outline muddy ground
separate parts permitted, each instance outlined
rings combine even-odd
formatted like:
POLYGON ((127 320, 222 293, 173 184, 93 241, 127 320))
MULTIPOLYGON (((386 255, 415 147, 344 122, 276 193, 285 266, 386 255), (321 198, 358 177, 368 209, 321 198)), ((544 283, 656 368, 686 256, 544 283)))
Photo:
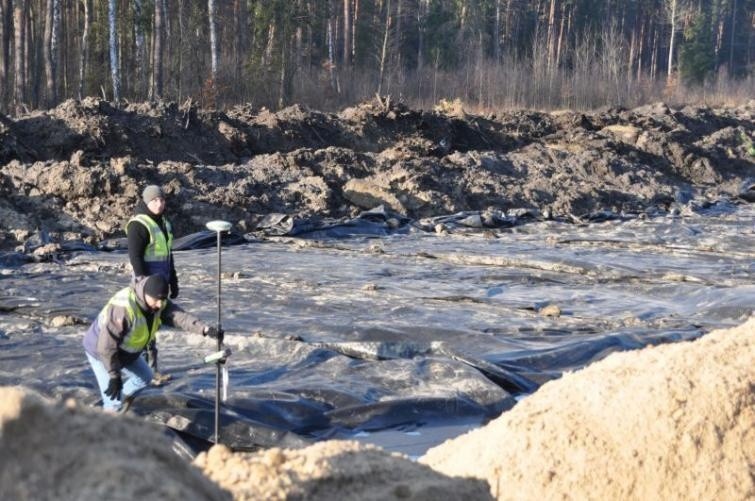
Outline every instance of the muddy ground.
POLYGON ((51 110, 12 118, 0 116, 0 250, 31 252, 45 243, 78 240, 93 244, 123 235, 123 228, 144 186, 154 183, 162 185, 169 196, 169 213, 178 237, 204 228, 206 220, 220 218, 232 221, 241 232, 253 232, 266 214, 282 213, 304 218, 347 218, 381 204, 415 220, 464 211, 481 211, 483 226, 494 226, 522 209, 537 218, 560 218, 573 221, 616 215, 637 215, 684 211, 690 202, 701 204, 725 198, 744 203, 755 201, 755 101, 732 108, 687 107, 673 110, 661 103, 633 109, 603 109, 592 113, 511 111, 485 116, 467 115, 458 103, 448 103, 431 111, 412 110, 399 103, 378 99, 331 114, 291 106, 275 113, 241 106, 223 112, 199 110, 189 104, 157 103, 128 104, 120 108, 97 98, 70 100, 51 110))

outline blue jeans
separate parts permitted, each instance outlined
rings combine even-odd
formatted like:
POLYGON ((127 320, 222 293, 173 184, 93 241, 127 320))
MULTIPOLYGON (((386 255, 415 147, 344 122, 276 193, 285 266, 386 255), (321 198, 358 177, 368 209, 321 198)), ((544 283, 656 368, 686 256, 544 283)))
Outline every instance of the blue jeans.
POLYGON ((85 352, 96 378, 101 394, 104 410, 117 411, 121 409, 122 405, 122 399, 133 396, 148 385, 152 379, 152 370, 142 357, 138 357, 135 361, 125 366, 121 370, 121 375, 124 383, 120 400, 113 400, 104 393, 109 384, 110 377, 107 370, 102 362, 89 354, 85 352))

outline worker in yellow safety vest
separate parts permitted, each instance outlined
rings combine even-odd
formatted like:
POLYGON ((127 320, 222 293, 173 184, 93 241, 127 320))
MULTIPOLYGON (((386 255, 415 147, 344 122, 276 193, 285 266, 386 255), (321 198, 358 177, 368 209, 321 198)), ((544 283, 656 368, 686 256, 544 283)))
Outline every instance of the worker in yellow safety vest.
MULTIPOLYGON (((126 225, 129 259, 133 271, 132 283, 136 283, 141 278, 154 274, 160 274, 170 286, 170 298, 175 299, 179 292, 177 275, 175 269, 172 250, 173 237, 171 224, 165 215, 166 200, 162 189, 156 185, 149 185, 143 190, 141 199, 137 204, 135 214, 126 225)), ((160 374, 158 367, 158 355, 157 342, 153 340, 145 352, 147 360, 154 373, 154 384, 159 385, 169 380, 171 376, 160 374)))
POLYGON ((127 409, 137 392, 147 386, 152 379, 152 370, 141 355, 151 342, 162 324, 177 327, 188 332, 222 340, 223 331, 204 323, 168 299, 169 285, 162 275, 154 274, 140 279, 134 284, 117 292, 102 309, 85 334, 83 343, 86 354, 96 378, 101 393, 104 410, 113 412, 127 409))

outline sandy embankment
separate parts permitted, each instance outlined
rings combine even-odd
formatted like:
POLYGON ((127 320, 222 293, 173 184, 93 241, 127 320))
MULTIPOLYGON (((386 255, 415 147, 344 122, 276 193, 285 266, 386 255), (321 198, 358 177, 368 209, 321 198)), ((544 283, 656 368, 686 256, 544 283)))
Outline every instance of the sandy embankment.
POLYGON ((185 499, 224 499, 230 491, 235 499, 487 499, 491 492, 499 499, 753 499, 755 487, 755 317, 739 327, 713 332, 696 341, 614 354, 602 361, 552 382, 485 427, 431 449, 418 463, 373 447, 349 442, 324 442, 299 450, 272 449, 255 454, 233 454, 220 445, 197 457, 195 463, 215 485, 171 452, 169 443, 153 426, 137 420, 115 418, 70 404, 51 403, 17 388, 0 388, 0 499, 91 499, 107 497, 116 492, 128 498, 185 499))
POLYGON ((617 353, 585 369, 544 385, 537 393, 486 426, 433 448, 419 461, 449 475, 471 476, 488 480, 497 499, 694 499, 739 500, 755 498, 755 317, 733 329, 715 331, 694 342, 665 345, 633 352, 617 353))
POLYGON ((108 415, 99 410, 81 407, 74 402, 53 402, 25 389, 16 387, 0 388, 0 499, 11 500, 178 499, 230 499, 229 495, 203 476, 199 470, 187 463, 172 451, 170 443, 156 426, 135 418, 108 415))

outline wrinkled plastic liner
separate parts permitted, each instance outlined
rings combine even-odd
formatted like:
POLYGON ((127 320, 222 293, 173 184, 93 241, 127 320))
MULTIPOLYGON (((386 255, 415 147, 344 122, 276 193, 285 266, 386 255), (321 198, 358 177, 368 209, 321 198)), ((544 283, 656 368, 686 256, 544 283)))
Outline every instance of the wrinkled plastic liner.
MULTIPOLYGON (((738 324, 751 314, 755 298, 754 209, 743 205, 734 211, 690 216, 579 224, 544 222, 493 232, 455 232, 439 235, 417 232, 344 238, 297 238, 285 234, 252 243, 229 235, 223 249, 222 317, 228 346, 234 351, 227 364, 231 384, 221 412, 221 442, 243 451, 274 446, 297 447, 325 438, 374 437, 387 430, 411 433, 455 423, 483 423, 516 405, 516 401, 564 372, 579 369, 614 352, 697 338, 715 328, 738 324)), ((26 385, 49 395, 77 398, 95 406, 100 398, 81 344, 84 331, 108 298, 129 282, 126 252, 78 251, 58 263, 33 263, 8 255, 0 280, 0 385, 26 385)), ((159 335, 160 369, 174 378, 165 386, 148 388, 135 400, 131 412, 172 429, 178 447, 191 453, 206 447, 213 438, 215 367, 201 363, 204 356, 214 351, 213 341, 167 328, 159 335)), ((213 234, 185 236, 175 258, 181 284, 179 304, 212 324, 216 315, 216 257, 213 234)), ((391 227, 402 228, 407 222, 396 220, 391 227)))

